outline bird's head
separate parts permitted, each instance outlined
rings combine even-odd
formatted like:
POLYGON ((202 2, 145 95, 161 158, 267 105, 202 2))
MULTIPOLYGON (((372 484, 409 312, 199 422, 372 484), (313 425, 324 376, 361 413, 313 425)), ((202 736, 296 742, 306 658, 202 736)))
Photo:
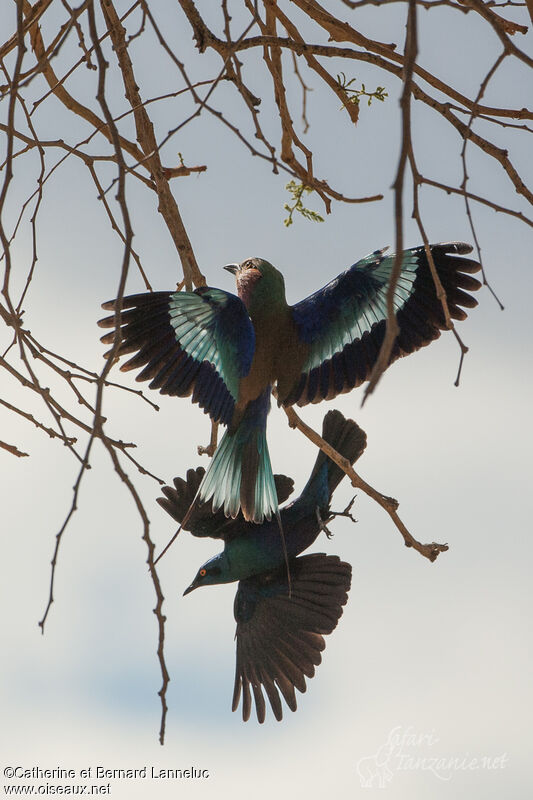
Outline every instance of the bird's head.
POLYGON ((212 585, 230 582, 233 578, 228 578, 222 560, 224 554, 219 554, 205 563, 198 571, 194 579, 184 592, 184 595, 186 595, 198 587, 206 585, 212 585))
POLYGON ((273 265, 261 258, 256 257, 247 259, 239 264, 229 264, 223 268, 235 275, 237 284, 238 294, 248 310, 254 305, 258 307, 268 301, 285 298, 285 288, 283 276, 273 265))

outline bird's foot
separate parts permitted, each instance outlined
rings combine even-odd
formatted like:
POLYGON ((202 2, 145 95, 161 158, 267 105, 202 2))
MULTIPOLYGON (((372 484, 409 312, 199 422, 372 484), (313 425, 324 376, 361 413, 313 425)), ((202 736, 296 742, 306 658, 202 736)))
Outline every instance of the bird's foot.
POLYGON ((207 455, 212 458, 214 454, 217 447, 218 423, 212 422, 211 435, 210 443, 206 446, 198 445, 197 450, 199 455, 207 455))
POLYGON ((213 456, 216 449, 216 445, 210 444, 206 446, 198 445, 197 448, 198 455, 207 455, 211 458, 213 456))
POLYGON ((352 507, 356 498, 355 494, 349 503, 346 508, 342 512, 338 512, 330 511, 329 514, 330 517, 334 517, 338 516, 345 517, 349 518, 353 523, 357 523, 357 520, 352 516, 351 511, 352 507))
MULTIPOLYGON (((333 534, 328 528, 325 521, 322 519, 319 508, 317 505, 316 510, 316 517, 319 527, 319 529, 325 533, 328 539, 331 539, 333 536, 333 534)), ((330 513, 328 516, 328 522, 332 515, 330 513)))

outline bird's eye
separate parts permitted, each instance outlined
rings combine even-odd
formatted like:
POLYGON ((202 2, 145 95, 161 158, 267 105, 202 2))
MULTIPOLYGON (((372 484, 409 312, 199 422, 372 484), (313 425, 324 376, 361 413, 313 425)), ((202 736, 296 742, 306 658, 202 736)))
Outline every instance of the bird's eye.
POLYGON ((199 572, 200 577, 204 577, 207 573, 206 569, 201 569, 199 572))
POLYGON ((251 260, 247 260, 244 265, 245 269, 250 269, 254 267, 253 263, 251 260))

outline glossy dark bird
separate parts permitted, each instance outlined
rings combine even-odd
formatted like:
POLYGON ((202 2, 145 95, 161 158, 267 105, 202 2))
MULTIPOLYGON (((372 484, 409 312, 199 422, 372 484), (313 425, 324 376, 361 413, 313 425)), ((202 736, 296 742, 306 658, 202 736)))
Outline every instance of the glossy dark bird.
MULTIPOLYGON (((212 502, 213 512, 223 507, 226 516, 235 517, 241 508, 246 520, 260 522, 277 513, 278 506, 266 438, 266 421, 270 406, 271 387, 277 382, 278 403, 285 405, 315 403, 350 390, 369 378, 377 358, 386 328, 386 291, 395 257, 376 250, 313 294, 291 307, 286 302, 283 275, 267 261, 256 257, 224 268, 236 275, 238 297, 219 289, 203 287, 191 292, 154 292, 123 297, 120 319, 122 342, 116 354, 136 353, 121 369, 143 368, 136 380, 151 380, 150 387, 164 394, 192 397, 213 420, 228 426, 199 489, 199 499, 212 502)), ((423 246, 403 251, 401 273, 395 291, 395 309, 400 331, 393 348, 390 363, 438 338, 446 323, 423 246)), ((472 248, 463 242, 431 245, 434 263, 444 289, 452 320, 465 319, 465 309, 478 305, 470 293, 482 285, 471 275, 480 269, 479 263, 464 257, 472 248)), ((101 327, 115 328, 115 315, 99 321, 101 327)), ((114 343, 114 330, 101 338, 104 343, 114 343)), ((104 304, 104 309, 115 310, 115 300, 104 304)))
MULTIPOLYGON (((291 581, 291 591, 289 596, 286 563, 276 520, 255 524, 245 521, 241 513, 234 519, 226 518, 221 509, 214 515, 206 504, 198 505, 197 500, 184 526, 195 536, 219 538, 224 542, 224 550, 201 566, 185 594, 201 586, 239 581, 234 606, 236 623, 236 668, 232 710, 236 711, 242 694, 242 718, 248 721, 251 710, 251 687, 259 723, 265 720, 264 688, 276 719, 282 720, 281 694, 292 711, 296 710, 295 688, 302 692, 306 690, 305 677, 312 678, 325 644, 323 637, 333 631, 342 613, 351 581, 351 566, 335 556, 318 553, 300 556, 315 540, 326 522, 332 517, 330 510, 331 496, 345 473, 320 450, 308 481, 299 498, 281 509, 291 581)), ((329 411, 323 422, 323 438, 352 463, 360 456, 366 446, 366 435, 352 420, 346 420, 339 411, 329 411)), ((194 499, 204 474, 203 468, 188 471, 186 479, 174 479, 174 488, 164 487, 164 496, 157 501, 180 524, 194 499)), ((279 502, 283 502, 292 491, 292 480, 284 476, 275 476, 279 502)))

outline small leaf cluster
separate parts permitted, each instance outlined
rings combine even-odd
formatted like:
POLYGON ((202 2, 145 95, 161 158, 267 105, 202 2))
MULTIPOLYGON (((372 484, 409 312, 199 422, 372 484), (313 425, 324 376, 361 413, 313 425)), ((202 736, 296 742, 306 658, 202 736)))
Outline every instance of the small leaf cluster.
POLYGON ((337 77, 337 81, 341 90, 346 94, 346 103, 359 105, 361 97, 368 97, 368 106, 370 106, 373 99, 383 102, 388 95, 384 87, 379 86, 372 92, 367 91, 364 83, 361 83, 361 90, 351 86, 356 80, 356 78, 352 78, 348 81, 345 74, 341 72, 337 77))
POLYGON ((284 209, 290 214, 284 221, 284 225, 288 227, 293 224, 293 215, 295 212, 299 213, 306 219, 310 221, 320 222, 324 221, 323 217, 313 210, 306 208, 303 204, 302 198, 304 194, 310 194, 314 190, 302 183, 291 180, 285 187, 292 196, 292 205, 288 203, 284 204, 284 209))

